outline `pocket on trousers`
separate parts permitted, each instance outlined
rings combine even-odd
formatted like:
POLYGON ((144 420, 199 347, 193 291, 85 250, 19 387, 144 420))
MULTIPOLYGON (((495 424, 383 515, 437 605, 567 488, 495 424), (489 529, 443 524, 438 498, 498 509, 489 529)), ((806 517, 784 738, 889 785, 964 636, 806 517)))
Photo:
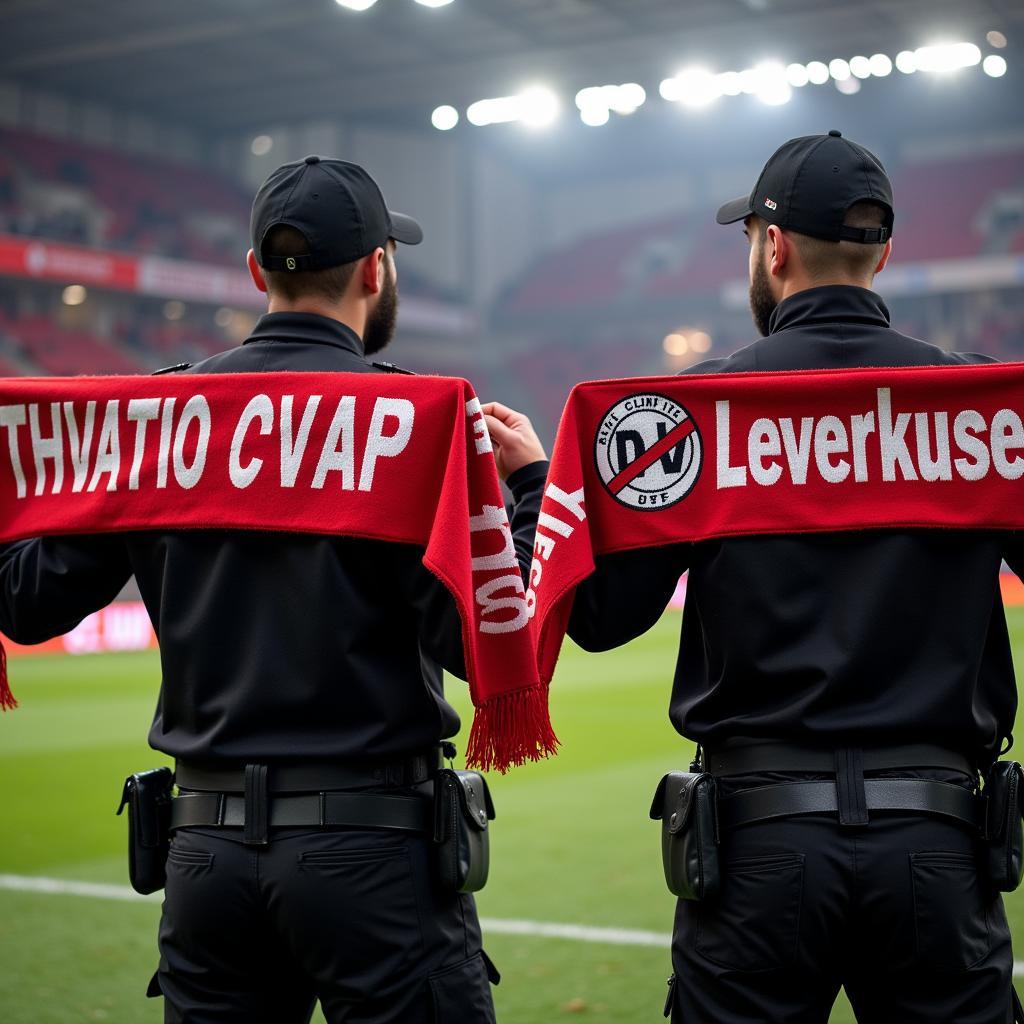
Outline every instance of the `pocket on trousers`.
POLYGON ((946 852, 923 852, 910 855, 915 921, 917 955, 922 966, 944 969, 967 969, 988 955, 991 944, 988 916, 990 900, 980 877, 977 859, 969 854, 946 852))
POLYGON ((697 950, 706 958, 727 968, 745 971, 758 971, 792 967, 797 961, 804 876, 804 856, 796 854, 784 854, 768 857, 737 860, 724 865, 721 893, 717 901, 698 904, 697 950))
POLYGON ((435 972, 428 977, 428 983, 433 1003, 435 1024, 495 1024, 495 1014, 490 987, 489 970, 482 951, 471 958, 435 972))
POLYGON ((192 871, 211 868, 214 862, 214 855, 207 851, 198 850, 177 846, 172 842, 168 854, 168 864, 173 864, 180 868, 192 871))

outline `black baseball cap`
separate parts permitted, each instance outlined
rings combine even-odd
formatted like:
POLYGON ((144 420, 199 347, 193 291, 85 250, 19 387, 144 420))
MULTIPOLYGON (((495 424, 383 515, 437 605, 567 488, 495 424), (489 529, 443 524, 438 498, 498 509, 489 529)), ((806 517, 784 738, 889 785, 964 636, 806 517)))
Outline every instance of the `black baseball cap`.
POLYGON ((260 266, 271 271, 300 271, 321 270, 359 260, 390 239, 410 245, 419 244, 423 238, 422 228, 413 218, 389 210, 378 185, 365 169, 354 163, 311 155, 302 160, 280 166, 262 184, 253 202, 250 227, 253 248, 260 266), (283 224, 300 232, 309 244, 306 254, 286 257, 263 253, 263 244, 270 230, 283 224))
POLYGON ((749 197, 738 198, 722 206, 715 217, 720 225, 735 223, 753 214, 772 224, 817 238, 834 241, 844 240, 869 244, 882 243, 891 236, 893 223, 893 200, 891 183, 880 161, 867 149, 843 137, 837 129, 826 134, 797 138, 784 143, 766 163, 749 197), (843 225, 849 207, 860 201, 871 201, 885 208, 888 214, 886 225, 880 228, 860 228, 843 225))

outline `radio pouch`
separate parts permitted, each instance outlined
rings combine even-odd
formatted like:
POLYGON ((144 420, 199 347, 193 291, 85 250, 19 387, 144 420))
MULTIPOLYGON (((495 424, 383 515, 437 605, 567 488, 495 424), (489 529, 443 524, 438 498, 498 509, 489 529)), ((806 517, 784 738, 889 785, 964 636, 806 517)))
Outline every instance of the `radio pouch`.
POLYGON ((163 767, 130 775, 126 780, 117 814, 121 814, 127 805, 128 811, 129 837, 129 874, 131 885, 136 892, 147 895, 163 888, 166 880, 166 863, 170 841, 170 811, 174 777, 170 768, 163 767))
POLYGON ((982 795, 985 799, 985 840, 990 881, 997 890, 1007 892, 1017 890, 1024 874, 1024 820, 1022 806, 1024 799, 1024 772, 1020 763, 1013 761, 997 761, 987 771, 982 795))
POLYGON ((446 891, 466 893, 478 891, 486 884, 489 871, 489 822, 495 818, 494 808, 485 778, 478 772, 442 768, 435 778, 435 838, 440 881, 446 891))
POLYGON ((720 889, 720 878, 715 779, 709 773, 671 772, 662 778, 655 793, 650 812, 650 818, 662 821, 662 856, 666 882, 670 892, 682 899, 695 901, 712 900, 720 889))

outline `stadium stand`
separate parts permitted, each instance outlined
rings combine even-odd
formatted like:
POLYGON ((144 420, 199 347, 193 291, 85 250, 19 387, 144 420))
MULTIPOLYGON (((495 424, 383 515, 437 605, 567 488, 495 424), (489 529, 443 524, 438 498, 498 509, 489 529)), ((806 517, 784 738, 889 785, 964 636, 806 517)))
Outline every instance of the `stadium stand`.
MULTIPOLYGON (((610 306, 644 298, 661 299, 720 287, 743 276, 742 253, 737 246, 737 230, 720 229, 703 214, 664 218, 581 239, 545 255, 504 293, 500 312, 511 316, 579 307, 610 306)), ((899 205, 895 252, 896 262, 959 258, 1009 252, 1024 252, 1024 150, 906 165, 895 170, 894 189, 899 205)))
POLYGON ((8 233, 235 266, 247 247, 248 197, 236 186, 210 171, 179 163, 158 161, 104 149, 71 140, 58 140, 22 131, 0 129, 0 229, 8 233))

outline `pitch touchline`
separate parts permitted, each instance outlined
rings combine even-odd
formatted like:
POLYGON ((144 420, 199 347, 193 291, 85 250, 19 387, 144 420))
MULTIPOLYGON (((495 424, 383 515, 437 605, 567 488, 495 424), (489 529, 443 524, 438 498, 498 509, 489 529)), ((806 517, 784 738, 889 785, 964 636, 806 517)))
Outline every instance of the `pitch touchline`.
MULTIPOLYGON (((667 952, 671 939, 667 933, 621 928, 601 927, 512 919, 481 918, 481 925, 486 933, 552 938, 603 944, 660 948, 667 952)), ((161 901, 160 893, 147 896, 140 895, 127 886, 34 876, 0 874, 0 890, 45 894, 70 895, 118 901, 152 903, 161 901)), ((1014 976, 1024 976, 1024 961, 1014 961, 1014 976)))

